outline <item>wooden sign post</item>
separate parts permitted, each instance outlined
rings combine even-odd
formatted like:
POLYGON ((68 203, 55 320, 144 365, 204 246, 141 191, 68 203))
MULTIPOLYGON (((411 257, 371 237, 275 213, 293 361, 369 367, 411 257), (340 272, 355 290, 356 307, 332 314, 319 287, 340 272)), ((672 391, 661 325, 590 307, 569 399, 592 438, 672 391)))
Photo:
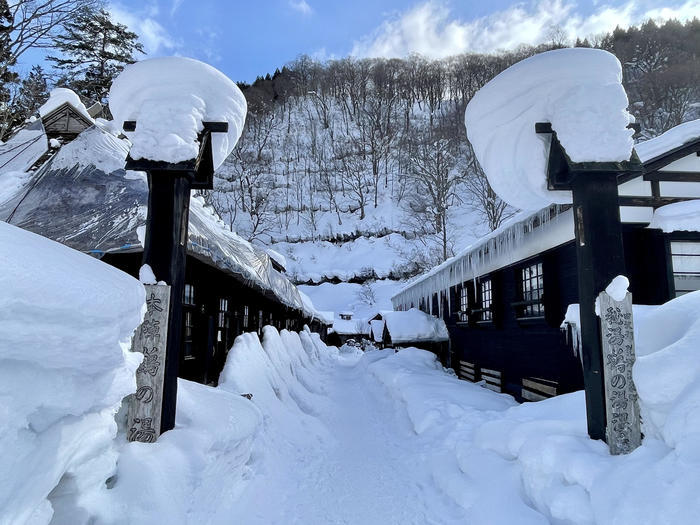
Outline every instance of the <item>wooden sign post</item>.
POLYGON ((623 300, 618 302, 604 291, 598 297, 600 316, 604 370, 607 419, 606 438, 611 454, 627 454, 641 445, 641 435, 638 398, 632 375, 632 370, 635 360, 635 355, 632 308, 632 295, 628 292, 623 300))
MULTIPOLYGON (((214 168, 213 162, 211 134, 215 132, 228 132, 228 122, 203 122, 204 129, 199 137, 200 147, 198 157, 185 162, 172 163, 127 157, 126 170, 145 171, 148 177, 149 195, 143 262, 151 267, 156 277, 169 285, 169 315, 163 325, 167 325, 166 352, 164 359, 164 370, 160 434, 175 427, 178 370, 181 357, 183 330, 183 299, 185 283, 185 270, 188 233, 190 193, 192 189, 212 189, 214 168)), ((135 131, 137 124, 134 120, 123 123, 124 131, 135 131)))
POLYGON ((170 285, 145 285, 147 312, 141 325, 135 334, 132 343, 132 351, 143 353, 144 358, 136 373, 137 388, 136 393, 131 396, 128 413, 127 426, 127 440, 149 443, 155 442, 161 432, 163 391, 168 333, 168 322, 170 307, 170 285))
POLYGON ((535 132, 551 134, 547 172, 548 189, 553 190, 567 190, 572 192, 580 310, 582 358, 589 437, 596 439, 607 440, 606 431, 611 415, 606 394, 606 374, 600 322, 594 308, 596 299, 615 277, 626 273, 620 215, 617 177, 632 173, 642 173, 643 167, 634 150, 629 161, 619 162, 593 162, 575 163, 569 158, 549 123, 535 123, 535 132))

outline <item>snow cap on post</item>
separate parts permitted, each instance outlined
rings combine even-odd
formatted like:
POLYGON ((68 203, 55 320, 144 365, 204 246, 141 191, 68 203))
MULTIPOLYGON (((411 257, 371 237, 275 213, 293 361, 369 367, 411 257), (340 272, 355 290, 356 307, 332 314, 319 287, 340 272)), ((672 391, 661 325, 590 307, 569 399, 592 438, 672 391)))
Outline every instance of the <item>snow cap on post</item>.
POLYGON ((616 57, 606 51, 586 48, 571 48, 545 52, 519 62, 498 75, 477 92, 466 108, 465 121, 468 137, 492 187, 501 198, 513 206, 525 210, 536 210, 553 203, 572 203, 570 191, 552 191, 547 189, 547 162, 549 151, 549 135, 535 134, 535 123, 548 121, 572 162, 618 162, 630 160, 633 148, 633 130, 626 128, 633 118, 627 111, 628 99, 621 82, 621 66, 616 57))
POLYGON ((137 121, 136 130, 128 135, 133 144, 129 155, 134 159, 145 159, 175 163, 196 159, 199 152, 198 134, 203 130, 203 122, 228 122, 228 133, 212 133, 212 147, 214 169, 218 168, 233 150, 243 130, 247 109, 245 97, 235 83, 218 70, 207 64, 193 59, 181 57, 164 57, 144 60, 127 66, 112 84, 109 96, 110 109, 118 125, 122 126, 125 121, 137 121))

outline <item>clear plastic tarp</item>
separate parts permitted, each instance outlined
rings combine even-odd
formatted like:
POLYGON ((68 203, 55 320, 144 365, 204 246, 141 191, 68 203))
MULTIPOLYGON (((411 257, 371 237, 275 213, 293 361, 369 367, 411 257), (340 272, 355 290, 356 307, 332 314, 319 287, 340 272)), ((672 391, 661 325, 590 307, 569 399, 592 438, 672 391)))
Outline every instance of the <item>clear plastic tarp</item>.
MULTIPOLYGON (((146 220, 148 197, 147 181, 144 174, 111 168, 123 164, 128 150, 122 140, 97 126, 93 126, 81 134, 76 140, 62 148, 58 153, 27 179, 25 184, 0 204, 0 219, 25 229, 62 243, 80 251, 97 255, 117 252, 142 251, 146 220), (110 162, 98 161, 101 168, 86 162, 95 150, 114 156, 110 162)), ((278 299, 284 305, 299 310, 312 317, 317 316, 315 309, 304 303, 298 290, 286 277, 273 268, 269 256, 226 228, 215 213, 198 196, 191 199, 189 223, 188 253, 232 275, 242 282, 278 299)))

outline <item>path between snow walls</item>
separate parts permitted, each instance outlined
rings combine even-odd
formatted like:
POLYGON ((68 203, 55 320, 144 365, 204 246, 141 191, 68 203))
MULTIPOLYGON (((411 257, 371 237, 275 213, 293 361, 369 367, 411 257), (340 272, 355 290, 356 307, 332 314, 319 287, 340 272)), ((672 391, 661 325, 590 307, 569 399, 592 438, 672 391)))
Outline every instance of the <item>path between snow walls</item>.
POLYGON ((307 330, 297 334, 265 327, 261 343, 256 334, 240 335, 230 352, 218 389, 181 381, 176 429, 163 435, 156 445, 128 444, 122 451, 109 505, 99 523, 240 524, 497 524, 694 524, 700 512, 696 489, 700 481, 700 291, 645 310, 635 323, 639 359, 634 369, 644 421, 644 445, 627 456, 610 456, 604 443, 587 438, 584 397, 580 392, 536 403, 517 405, 510 397, 458 379, 440 366, 432 354, 416 349, 359 352, 328 347, 307 330))

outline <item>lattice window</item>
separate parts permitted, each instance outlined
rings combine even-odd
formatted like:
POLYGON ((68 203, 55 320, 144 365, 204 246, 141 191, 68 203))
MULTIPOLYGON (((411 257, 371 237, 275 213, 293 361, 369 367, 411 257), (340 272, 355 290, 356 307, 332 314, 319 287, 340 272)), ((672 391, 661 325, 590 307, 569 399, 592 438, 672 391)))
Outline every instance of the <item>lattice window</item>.
POLYGON ((228 310, 229 302, 227 298, 220 298, 219 301, 218 324, 218 342, 225 342, 228 336, 230 325, 230 315, 228 310))
POLYGON ((459 289, 459 303, 460 307, 459 320, 462 322, 468 322, 468 310, 469 306, 468 295, 468 289, 466 283, 461 285, 459 289))
POLYGON ((680 242, 672 241, 671 246, 672 263, 675 292, 676 296, 678 296, 700 289, 700 242, 680 242))
POLYGON ((192 305, 196 304, 195 301, 195 295, 194 286, 190 284, 185 284, 183 302, 187 305, 192 305))
POLYGON ((521 300, 518 304, 517 309, 517 316, 521 318, 526 317, 543 317, 544 313, 543 294, 544 290, 543 279, 543 270, 542 263, 539 262, 520 269, 520 292, 521 300))
POLYGON ((193 347, 194 329, 194 312, 190 309, 186 309, 184 312, 185 316, 184 323, 184 359, 193 359, 194 357, 193 347))
POLYGON ((249 324, 249 307, 246 305, 244 305, 243 310, 243 326, 244 328, 248 328, 249 324))
POLYGON ((492 308, 493 304, 493 296, 492 283, 491 279, 485 279, 480 282, 480 290, 481 304, 480 321, 493 321, 493 316, 492 308))

